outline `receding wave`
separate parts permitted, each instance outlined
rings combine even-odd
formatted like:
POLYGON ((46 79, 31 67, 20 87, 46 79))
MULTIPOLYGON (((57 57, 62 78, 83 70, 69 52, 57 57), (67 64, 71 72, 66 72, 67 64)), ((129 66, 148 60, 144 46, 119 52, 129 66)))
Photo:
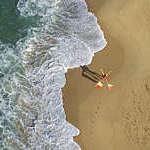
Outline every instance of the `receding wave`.
MULTIPOLYGON (((65 75, 68 68, 72 68, 91 63, 94 53, 104 48, 106 44, 103 33, 97 23, 96 17, 91 13, 89 13, 86 4, 84 0, 19 0, 17 7, 23 17, 37 16, 37 27, 30 28, 26 37, 18 41, 15 48, 11 46, 0 43, 1 49, 5 49, 7 53, 1 53, 2 60, 7 60, 7 59, 3 57, 9 56, 5 68, 0 73, 2 90, 4 97, 0 97, 2 101, 1 106, 3 115, 0 114, 3 118, 3 125, 1 122, 0 133, 2 127, 3 133, 3 147, 8 149, 37 150, 80 150, 79 145, 73 141, 73 137, 79 135, 79 130, 67 121, 63 105, 62 93, 61 88, 63 88, 66 82, 65 75), (8 129, 4 128, 6 120, 7 121, 8 129), (8 101, 3 100, 9 96, 8 101), (18 53, 15 53, 14 49, 18 50, 18 53)), ((5 62, 1 62, 3 65, 5 62)))

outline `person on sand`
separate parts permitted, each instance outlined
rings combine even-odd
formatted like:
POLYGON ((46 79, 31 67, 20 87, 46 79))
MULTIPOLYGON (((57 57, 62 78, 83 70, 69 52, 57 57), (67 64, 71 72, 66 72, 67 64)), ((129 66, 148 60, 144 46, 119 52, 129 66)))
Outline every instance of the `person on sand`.
POLYGON ((85 64, 84 66, 80 66, 82 69, 82 76, 87 78, 92 81, 96 83, 103 79, 103 77, 99 74, 90 70, 85 64))
MULTIPOLYGON (((114 86, 113 85, 108 83, 108 77, 110 76, 110 72, 108 73, 104 73, 102 69, 101 71, 101 76, 103 77, 103 81, 106 81, 107 85, 109 89, 110 90, 114 88, 114 86)), ((104 87, 102 86, 104 85, 100 82, 98 82, 96 86, 98 88, 104 87)))
POLYGON ((109 84, 107 78, 111 75, 109 73, 105 73, 101 70, 102 73, 100 74, 97 73, 92 71, 85 65, 84 66, 80 66, 82 69, 82 76, 85 77, 90 80, 96 83, 97 83, 96 86, 96 88, 100 88, 103 87, 104 83, 105 80, 107 84, 107 85, 110 90, 114 87, 112 84, 109 84))

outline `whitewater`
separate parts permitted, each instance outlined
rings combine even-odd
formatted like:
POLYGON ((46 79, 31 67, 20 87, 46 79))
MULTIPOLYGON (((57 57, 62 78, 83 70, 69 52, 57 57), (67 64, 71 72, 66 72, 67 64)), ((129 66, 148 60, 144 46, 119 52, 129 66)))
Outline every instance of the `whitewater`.
POLYGON ((63 109, 62 89, 66 83, 65 74, 69 68, 73 68, 85 65, 90 64, 95 53, 103 49, 107 43, 94 15, 90 12, 89 12, 86 4, 84 0, 18 0, 17 7, 21 16, 25 18, 29 18, 33 17, 36 18, 36 26, 31 25, 27 30, 27 35, 24 37, 17 40, 15 44, 0 42, 0 93, 1 91, 0 100, 0 149, 5 150, 80 150, 80 146, 74 142, 73 137, 79 135, 79 129, 78 129, 67 121, 64 108, 63 109))

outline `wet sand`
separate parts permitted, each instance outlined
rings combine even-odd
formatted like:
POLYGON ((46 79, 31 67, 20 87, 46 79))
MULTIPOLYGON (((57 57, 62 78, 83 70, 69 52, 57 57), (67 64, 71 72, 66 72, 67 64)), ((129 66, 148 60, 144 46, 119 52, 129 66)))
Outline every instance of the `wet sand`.
POLYGON ((81 76, 81 69, 78 68, 71 70, 66 74, 67 82, 63 89, 64 105, 67 117, 67 120, 80 129, 80 135, 74 138, 80 146, 82 150, 150 150, 150 66, 150 4, 150 0, 143 0, 139 1, 135 0, 87 0, 89 10, 93 11, 97 17, 106 39, 108 43, 106 47, 101 51, 95 54, 92 63, 88 66, 92 71, 100 72, 100 68, 102 68, 106 71, 112 71, 111 76, 112 83, 116 86, 111 92, 106 88, 98 89, 94 88, 95 84, 89 80, 81 76))

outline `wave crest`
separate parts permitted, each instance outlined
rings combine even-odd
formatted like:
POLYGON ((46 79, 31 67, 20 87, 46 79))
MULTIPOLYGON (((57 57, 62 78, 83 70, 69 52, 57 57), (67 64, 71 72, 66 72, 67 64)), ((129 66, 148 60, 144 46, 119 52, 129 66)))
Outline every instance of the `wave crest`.
POLYGON ((73 140, 73 136, 77 136, 79 134, 79 130, 68 122, 66 120, 65 112, 63 106, 62 93, 61 88, 64 87, 66 81, 65 74, 68 68, 72 68, 91 63, 94 53, 105 47, 106 43, 104 36, 97 23, 96 17, 91 13, 88 12, 86 4, 83 0, 42 0, 20 0, 18 3, 18 8, 22 16, 39 16, 40 18, 38 23, 38 27, 34 27, 29 30, 25 41, 17 41, 18 48, 22 53, 24 72, 22 76, 20 74, 20 93, 17 101, 20 112, 24 117, 20 118, 22 129, 27 137, 25 147, 27 147, 22 149, 31 150, 31 149, 42 150, 46 150, 50 149, 57 150, 79 150, 80 148, 73 140))

